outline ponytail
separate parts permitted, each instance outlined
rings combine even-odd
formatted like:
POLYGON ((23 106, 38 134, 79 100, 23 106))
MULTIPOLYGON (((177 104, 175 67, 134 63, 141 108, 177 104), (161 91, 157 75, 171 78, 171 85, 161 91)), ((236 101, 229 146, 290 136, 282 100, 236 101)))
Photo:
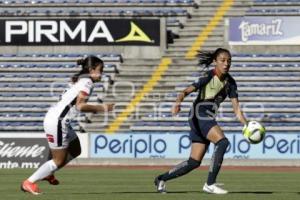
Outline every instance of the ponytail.
POLYGON ((214 52, 206 51, 199 51, 198 55, 199 61, 199 65, 206 65, 203 67, 208 68, 211 63, 213 62, 214 58, 214 52))
POLYGON ((231 57, 231 54, 229 50, 221 48, 219 48, 214 51, 199 51, 198 54, 199 61, 199 65, 202 66, 204 65, 204 69, 209 67, 212 62, 213 64, 213 61, 217 58, 219 54, 224 53, 224 52, 229 54, 231 57))
POLYGON ((85 59, 79 59, 75 62, 77 62, 77 65, 81 65, 84 66, 85 64, 85 59))
POLYGON ((85 75, 89 75, 89 70, 91 69, 95 69, 98 65, 102 65, 100 66, 103 67, 103 61, 97 57, 93 56, 89 56, 84 59, 79 59, 76 61, 77 65, 81 66, 83 68, 79 72, 73 75, 71 79, 73 83, 76 83, 81 76, 85 75))

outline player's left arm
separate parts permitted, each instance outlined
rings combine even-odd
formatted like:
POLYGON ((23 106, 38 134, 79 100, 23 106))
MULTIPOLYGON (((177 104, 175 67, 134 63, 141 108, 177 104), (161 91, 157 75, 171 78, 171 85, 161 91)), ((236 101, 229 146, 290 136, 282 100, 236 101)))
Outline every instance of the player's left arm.
POLYGON ((239 98, 231 98, 231 100, 234 112, 239 121, 244 125, 247 125, 247 121, 240 107, 240 105, 238 99, 239 98))
POLYGON ((112 111, 114 108, 114 104, 99 104, 95 105, 89 104, 87 103, 87 99, 88 95, 85 92, 81 91, 77 97, 76 102, 76 106, 77 110, 81 111, 82 112, 90 112, 94 113, 105 112, 112 111))

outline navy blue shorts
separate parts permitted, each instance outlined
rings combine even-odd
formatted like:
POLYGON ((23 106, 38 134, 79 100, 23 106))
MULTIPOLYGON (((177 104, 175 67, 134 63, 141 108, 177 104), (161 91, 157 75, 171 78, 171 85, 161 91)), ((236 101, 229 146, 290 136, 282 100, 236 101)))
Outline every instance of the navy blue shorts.
POLYGON ((190 134, 190 140, 193 142, 208 144, 211 142, 207 139, 207 137, 208 133, 212 127, 218 125, 214 118, 211 117, 204 113, 201 113, 197 116, 195 115, 189 118, 189 124, 191 129, 190 134))

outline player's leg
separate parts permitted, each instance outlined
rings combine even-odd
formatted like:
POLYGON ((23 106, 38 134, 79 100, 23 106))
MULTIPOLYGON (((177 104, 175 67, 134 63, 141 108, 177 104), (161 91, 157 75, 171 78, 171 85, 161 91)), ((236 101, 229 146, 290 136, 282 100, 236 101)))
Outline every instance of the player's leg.
MULTIPOLYGON (((54 185, 58 185, 60 183, 59 180, 55 177, 54 173, 52 174, 51 174, 43 179, 43 180, 48 181, 49 184, 54 185)), ((48 162, 50 160, 52 160, 52 155, 50 150, 48 154, 48 160, 47 158, 48 162)))
POLYGON ((228 192, 219 187, 214 183, 216 183, 216 179, 220 170, 223 160, 224 155, 229 144, 228 140, 224 135, 223 131, 221 129, 218 125, 214 125, 209 131, 206 138, 215 144, 215 148, 212 156, 207 182, 204 186, 203 189, 205 192, 217 194, 224 194, 228 192))
MULTIPOLYGON (((68 134, 67 138, 69 138, 70 143, 69 141, 68 147, 67 149, 68 153, 67 157, 62 167, 81 154, 81 147, 80 142, 75 131, 73 130, 71 126, 66 126, 66 127, 68 130, 68 134)), ((58 185, 59 183, 59 182, 54 175, 54 173, 42 179, 47 181, 52 185, 58 185)), ((51 150, 50 152, 49 150, 48 160, 51 160, 52 158, 51 150)))
POLYGON ((201 143, 192 143, 191 152, 189 159, 177 165, 173 168, 167 172, 157 177, 161 180, 166 181, 179 177, 188 173, 194 169, 200 166, 201 161, 206 151, 206 145, 201 143))
POLYGON ((200 166, 202 160, 207 149, 209 145, 209 142, 201 133, 196 115, 192 115, 192 109, 190 112, 190 116, 188 121, 191 128, 191 130, 189 136, 192 144, 191 147, 191 151, 189 159, 179 164, 169 171, 156 177, 155 180, 155 184, 158 192, 166 192, 165 186, 165 182, 172 179, 179 177, 188 173, 194 169, 200 166))
POLYGON ((172 169, 165 173, 160 175, 159 176, 155 178, 155 183, 158 192, 166 192, 166 189, 165 182, 172 179, 179 177, 188 173, 194 169, 200 166, 202 160, 204 156, 209 145, 209 141, 200 134, 197 133, 197 129, 194 125, 193 127, 193 122, 191 122, 191 128, 192 128, 189 136, 192 143, 191 147, 191 151, 189 159, 179 164, 172 169))
POLYGON ((206 151, 208 145, 207 144, 199 143, 194 142, 193 144, 192 142, 191 153, 189 159, 177 165, 173 168, 165 173, 160 175, 155 178, 155 183, 158 192, 165 193, 166 189, 165 182, 178 177, 182 176, 199 167, 206 151))
POLYGON ((26 180, 22 183, 21 188, 24 191, 29 192, 33 194, 39 194, 40 192, 36 183, 36 182, 41 180, 53 174, 57 170, 63 166, 66 160, 68 153, 68 142, 67 133, 63 132, 66 131, 64 122, 63 124, 61 120, 55 120, 50 117, 46 117, 44 121, 44 129, 48 140, 48 144, 52 155, 52 159, 47 161, 41 166, 26 180))
POLYGON ((41 166, 26 180, 22 183, 21 188, 24 192, 28 192, 32 194, 37 195, 41 193, 36 183, 38 181, 39 181, 52 174, 61 167, 62 167, 66 159, 67 155, 67 149, 51 149, 52 156, 52 160, 50 160, 46 162, 41 166))
POLYGON ((67 155, 67 149, 51 149, 52 157, 53 157, 52 160, 50 160, 46 162, 36 171, 27 179, 31 182, 34 183, 48 176, 53 173, 64 165, 67 155))
POLYGON ((66 160, 64 164, 65 165, 67 164, 75 158, 79 156, 81 153, 81 147, 79 138, 76 136, 70 143, 67 150, 68 152, 68 154, 66 160))
POLYGON ((72 160, 77 157, 81 154, 81 146, 80 141, 76 133, 71 126, 68 126, 68 136, 70 143, 69 141, 68 152, 69 152, 68 157, 66 163, 66 164, 72 160))

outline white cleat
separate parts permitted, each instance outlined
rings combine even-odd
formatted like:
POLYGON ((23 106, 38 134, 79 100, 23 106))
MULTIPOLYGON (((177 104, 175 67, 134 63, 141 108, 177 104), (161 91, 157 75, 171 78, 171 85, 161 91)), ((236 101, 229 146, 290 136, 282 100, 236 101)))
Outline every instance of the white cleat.
POLYGON ((216 184, 209 185, 208 186, 206 182, 205 185, 203 187, 203 191, 211 194, 227 194, 228 192, 228 191, 223 189, 219 187, 219 185, 215 183, 216 184))
POLYGON ((166 188, 165 181, 161 180, 160 180, 157 178, 156 177, 154 182, 157 190, 157 192, 162 193, 167 193, 166 188))

